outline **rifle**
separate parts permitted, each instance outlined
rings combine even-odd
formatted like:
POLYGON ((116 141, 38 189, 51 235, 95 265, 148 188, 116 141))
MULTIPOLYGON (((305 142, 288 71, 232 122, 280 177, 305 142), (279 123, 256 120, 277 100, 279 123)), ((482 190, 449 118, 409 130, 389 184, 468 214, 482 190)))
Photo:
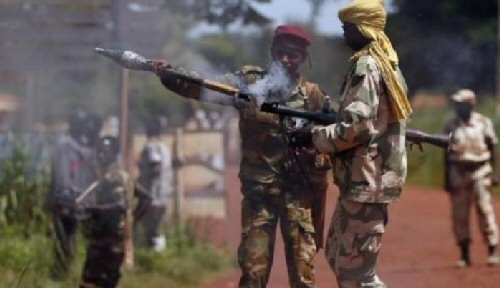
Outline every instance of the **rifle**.
MULTIPOLYGON (((154 72, 154 64, 155 60, 148 59, 137 53, 132 51, 110 50, 112 49, 95 48, 95 52, 100 54, 109 58, 124 68, 133 70, 154 72)), ((235 87, 218 82, 184 74, 178 72, 173 69, 167 69, 166 72, 171 73, 173 77, 195 85, 209 89, 226 95, 236 97, 250 102, 250 94, 243 92, 235 87)))
POLYGON ((75 201, 75 205, 80 205, 83 200, 91 194, 98 185, 99 183, 99 181, 95 181, 89 185, 76 199, 75 201))
MULTIPOLYGON (((293 117, 306 119, 321 125, 329 125, 336 122, 336 113, 331 110, 318 112, 313 112, 290 108, 277 103, 265 103, 261 105, 261 111, 278 115, 283 117, 293 117)), ((429 134, 416 129, 408 128, 405 133, 406 140, 412 145, 417 145, 422 151, 422 144, 426 143, 445 149, 447 149, 450 143, 451 133, 450 135, 442 134, 429 134)), ((305 139, 310 135, 296 135, 295 137, 297 142, 306 142, 309 140, 305 139)))

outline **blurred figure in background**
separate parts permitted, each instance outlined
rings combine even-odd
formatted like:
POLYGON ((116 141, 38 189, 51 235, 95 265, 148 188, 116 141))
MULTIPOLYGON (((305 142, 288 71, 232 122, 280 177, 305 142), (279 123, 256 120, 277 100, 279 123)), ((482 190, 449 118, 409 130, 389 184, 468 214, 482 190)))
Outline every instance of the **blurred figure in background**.
POLYGON ((119 151, 119 144, 116 137, 106 136, 96 140, 96 149, 95 158, 97 163, 96 170, 97 177, 90 189, 86 191, 87 194, 81 196, 76 204, 81 204, 87 217, 83 223, 84 233, 88 240, 85 263, 80 288, 96 287, 103 288, 112 288, 117 286, 121 276, 120 269, 125 257, 125 239, 131 231, 126 228, 126 223, 133 217, 139 219, 147 207, 142 205, 148 197, 140 194, 134 194, 134 185, 127 173, 119 167, 117 162, 119 151), (134 204, 133 200, 134 195, 140 199, 133 214, 131 208, 134 204))
POLYGON ((81 109, 75 109, 70 114, 68 120, 69 127, 67 132, 57 143, 52 156, 51 163, 51 181, 46 206, 53 216, 54 244, 55 261, 52 272, 55 279, 61 279, 65 278, 71 266, 75 254, 76 244, 76 237, 78 220, 80 215, 74 208, 74 200, 95 181, 96 177, 94 164, 92 160, 93 148, 89 139, 93 139, 98 133, 100 126, 97 116, 91 116, 85 111, 81 109))
POLYGON ((152 200, 152 204, 146 212, 142 221, 141 221, 144 228, 147 244, 156 251, 161 251, 165 249, 166 245, 166 238, 163 229, 167 207, 168 200, 172 193, 172 177, 173 173, 172 166, 172 156, 167 146, 163 143, 161 138, 162 126, 161 119, 155 117, 146 122, 146 131, 147 141, 142 151, 138 166, 139 166, 138 189, 142 189, 151 195, 152 200))
POLYGON ((493 125, 490 119, 478 113, 473 111, 476 101, 475 93, 470 90, 464 89, 451 96, 457 116, 448 122, 445 129, 446 133, 453 133, 449 150, 445 155, 445 188, 450 194, 452 210, 452 218, 454 235, 462 255, 457 263, 459 267, 471 266, 469 251, 471 240, 469 219, 471 204, 475 203, 480 228, 488 248, 488 264, 495 265, 500 264, 500 259, 496 251, 496 247, 498 243, 498 229, 491 199, 491 186, 499 184, 496 176, 495 153, 495 146, 498 141, 493 125))

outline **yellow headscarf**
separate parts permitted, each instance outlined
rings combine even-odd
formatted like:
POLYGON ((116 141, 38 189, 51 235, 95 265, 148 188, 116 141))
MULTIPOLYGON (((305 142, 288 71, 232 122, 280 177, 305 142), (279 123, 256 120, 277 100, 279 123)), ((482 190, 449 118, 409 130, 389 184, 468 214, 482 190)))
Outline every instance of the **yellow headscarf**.
POLYGON ((339 11, 339 19, 343 22, 349 22, 357 25, 360 32, 366 37, 374 40, 364 48, 354 54, 351 58, 352 61, 357 61, 362 55, 372 55, 382 69, 383 78, 389 93, 389 97, 393 114, 393 120, 395 121, 407 119, 412 111, 405 89, 398 80, 397 70, 395 68, 399 62, 398 56, 391 43, 384 31, 386 23, 387 15, 383 0, 354 0, 350 5, 339 11))

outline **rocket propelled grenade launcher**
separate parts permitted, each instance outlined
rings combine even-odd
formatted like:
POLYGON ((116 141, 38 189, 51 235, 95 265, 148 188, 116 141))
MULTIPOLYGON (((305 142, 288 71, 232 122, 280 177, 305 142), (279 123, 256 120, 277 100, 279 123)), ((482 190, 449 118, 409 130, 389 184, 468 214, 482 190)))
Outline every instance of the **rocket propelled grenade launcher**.
MULTIPOLYGON (((95 52, 100 54, 109 58, 124 68, 134 70, 154 72, 154 60, 150 60, 135 52, 99 48, 95 48, 95 52)), ((232 86, 210 80, 179 73, 173 69, 166 70, 173 75, 172 76, 195 85, 227 95, 240 98, 249 101, 250 97, 249 95, 232 86)))

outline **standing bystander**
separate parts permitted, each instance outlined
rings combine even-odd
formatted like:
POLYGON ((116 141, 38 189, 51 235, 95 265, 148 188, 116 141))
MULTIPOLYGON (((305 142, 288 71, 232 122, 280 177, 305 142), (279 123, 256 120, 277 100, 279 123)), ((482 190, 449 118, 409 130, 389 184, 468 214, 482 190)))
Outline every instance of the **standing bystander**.
POLYGON ((469 221, 471 204, 475 203, 480 228, 488 248, 488 264, 495 265, 500 264, 500 259, 495 249, 498 243, 498 228, 491 198, 491 186, 499 184, 495 172, 495 146, 498 141, 491 120, 473 110, 476 100, 475 92, 467 89, 463 89, 454 94, 452 98, 457 116, 446 124, 445 133, 452 133, 450 148, 445 155, 445 188, 450 194, 452 213, 453 232, 462 255, 456 265, 462 267, 471 266, 469 251, 471 240, 469 221))

